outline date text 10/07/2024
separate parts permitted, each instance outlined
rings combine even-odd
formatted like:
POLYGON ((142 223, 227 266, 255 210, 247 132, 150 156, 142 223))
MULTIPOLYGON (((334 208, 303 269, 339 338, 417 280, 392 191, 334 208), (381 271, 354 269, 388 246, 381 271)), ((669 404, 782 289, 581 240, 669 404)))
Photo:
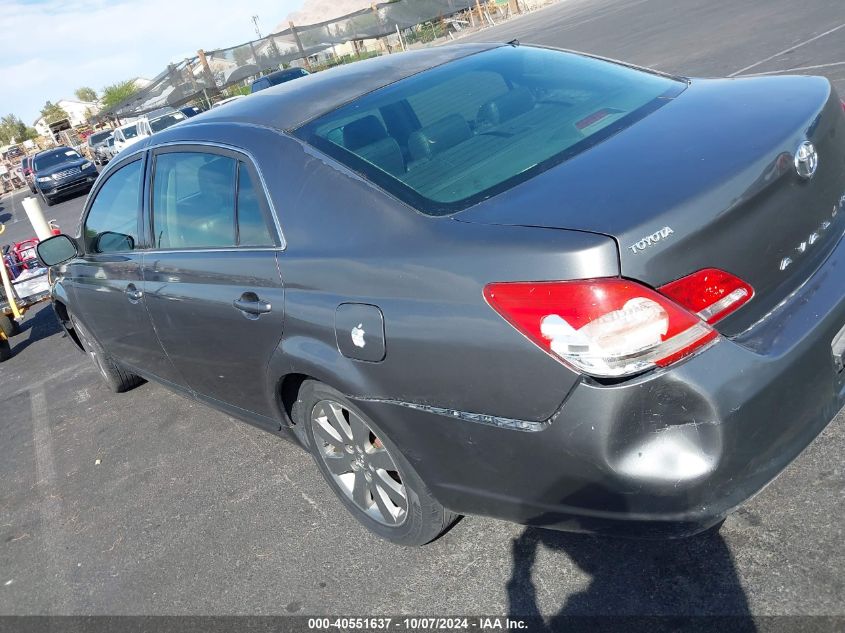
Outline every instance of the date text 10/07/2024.
POLYGON ((528 629, 528 624, 525 620, 497 617, 402 617, 398 618, 382 617, 317 617, 308 619, 308 630, 329 630, 333 629, 348 630, 431 630, 435 631, 448 630, 522 630, 528 629))

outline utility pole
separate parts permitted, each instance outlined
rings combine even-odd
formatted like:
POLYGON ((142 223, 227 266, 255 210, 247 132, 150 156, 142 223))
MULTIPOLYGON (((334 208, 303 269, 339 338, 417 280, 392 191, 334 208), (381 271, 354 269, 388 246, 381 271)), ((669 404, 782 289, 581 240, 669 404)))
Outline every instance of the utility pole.
POLYGON ((219 94, 219 89, 216 84, 216 82, 212 73, 204 50, 200 49, 197 53, 205 77, 205 81, 208 85, 208 89, 214 94, 219 94))
POLYGON ((250 18, 254 24, 256 34, 259 39, 262 37, 259 26, 258 21, 259 23, 259 17, 258 15, 254 15, 250 18))
POLYGON ((311 66, 303 46, 295 25, 293 21, 289 21, 289 26, 291 31, 294 36, 296 44, 300 54, 304 61, 306 68, 311 69, 311 66))

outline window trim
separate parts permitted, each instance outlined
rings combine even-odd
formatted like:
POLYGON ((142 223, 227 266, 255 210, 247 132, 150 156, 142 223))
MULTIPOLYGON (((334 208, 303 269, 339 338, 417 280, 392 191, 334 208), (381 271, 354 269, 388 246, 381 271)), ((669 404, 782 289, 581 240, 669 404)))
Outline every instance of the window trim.
MULTIPOLYGON (((223 143, 204 141, 186 140, 182 141, 172 141, 147 148, 150 156, 150 166, 144 203, 145 215, 144 221, 145 251, 156 253, 202 252, 255 251, 285 251, 287 244, 279 220, 262 171, 254 157, 248 150, 223 143), (258 178, 260 185, 259 203, 265 218, 265 223, 269 218, 268 228, 276 245, 263 247, 243 246, 178 248, 174 249, 156 248, 152 240, 154 233, 154 216, 153 193, 155 178, 155 156, 166 153, 186 153, 193 152, 223 155, 244 163, 258 178)), ((236 210, 234 222, 237 222, 237 194, 236 197, 236 210)))
POLYGON ((143 202, 147 179, 147 157, 145 153, 134 153, 117 162, 96 181, 87 199, 79 225, 79 238, 77 242, 81 252, 79 256, 112 256, 138 252, 144 243, 144 235, 142 218, 143 202), (138 237, 135 250, 129 251, 117 251, 106 253, 101 253, 90 251, 85 238, 85 229, 92 207, 98 196, 100 191, 111 178, 125 167, 139 161, 143 161, 141 172, 141 185, 139 190, 136 214, 136 232, 138 237))

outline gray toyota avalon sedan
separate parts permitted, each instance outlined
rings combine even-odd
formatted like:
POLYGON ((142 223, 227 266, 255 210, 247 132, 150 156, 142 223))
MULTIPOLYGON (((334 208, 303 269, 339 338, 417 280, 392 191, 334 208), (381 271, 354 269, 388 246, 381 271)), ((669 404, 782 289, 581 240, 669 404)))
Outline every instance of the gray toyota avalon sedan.
POLYGON ((305 446, 346 509, 376 534, 400 544, 422 544, 436 538, 462 514, 481 514, 552 528, 655 537, 685 536, 716 527, 726 515, 767 484, 812 441, 845 404, 845 113, 827 79, 804 76, 721 80, 674 77, 603 59, 513 43, 506 45, 463 45, 388 56, 300 78, 183 122, 134 146, 103 169, 85 206, 79 235, 42 241, 39 256, 53 267, 55 312, 74 342, 91 357, 109 388, 121 392, 149 379, 305 446))

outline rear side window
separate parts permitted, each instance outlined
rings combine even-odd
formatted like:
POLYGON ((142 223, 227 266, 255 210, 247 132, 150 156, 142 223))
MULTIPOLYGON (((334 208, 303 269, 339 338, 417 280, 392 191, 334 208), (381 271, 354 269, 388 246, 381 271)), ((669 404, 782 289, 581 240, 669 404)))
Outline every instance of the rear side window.
POLYGON ((238 243, 242 246, 274 246, 274 241, 268 228, 262 208, 263 193, 244 162, 240 162, 238 173, 237 217, 238 227, 238 243))
POLYGON ((139 159, 115 171, 99 189, 92 203, 85 222, 84 235, 87 251, 98 253, 121 252, 134 250, 137 239, 137 231, 140 193, 142 185, 143 165, 139 159))
POLYGON ((227 247, 235 245, 235 190, 237 161, 226 156, 196 152, 160 153, 156 158, 153 188, 153 200, 154 248, 169 249, 227 247))
POLYGON ((584 56, 541 48, 504 46, 444 64, 368 94, 301 127, 295 134, 357 171, 418 210, 434 215, 453 213, 510 188, 578 154, 636 122, 682 92, 687 84, 675 79, 584 56))

